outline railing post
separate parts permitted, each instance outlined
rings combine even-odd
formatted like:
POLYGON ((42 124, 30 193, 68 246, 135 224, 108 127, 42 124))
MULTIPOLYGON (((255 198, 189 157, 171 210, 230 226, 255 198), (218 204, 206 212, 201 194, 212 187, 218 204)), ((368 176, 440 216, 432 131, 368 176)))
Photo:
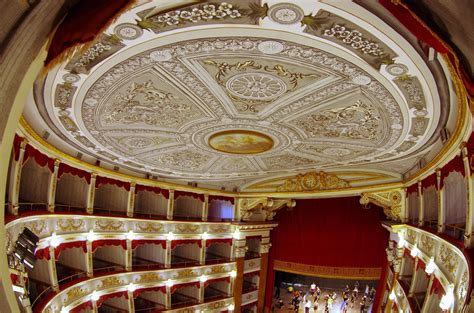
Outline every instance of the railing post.
POLYGON ((167 220, 173 220, 173 216, 174 202, 174 190, 169 190, 169 197, 167 207, 167 220))
POLYGON ((466 219, 466 223, 464 244, 466 248, 472 248, 474 245, 474 237, 473 239, 474 232, 473 199, 473 184, 471 176, 471 171, 468 151, 466 147, 463 147, 462 152, 466 184, 467 194, 467 198, 466 219))
POLYGON ((24 156, 26 148, 27 142, 24 138, 20 145, 19 156, 18 161, 14 162, 14 166, 13 170, 14 174, 13 181, 11 185, 11 191, 12 199, 11 197, 12 209, 12 214, 16 216, 19 212, 19 197, 20 189, 21 175, 23 166, 24 156))
POLYGON ((128 195, 127 210, 127 216, 129 217, 133 217, 134 213, 135 195, 135 191, 136 185, 135 183, 131 183, 130 188, 128 195))
POLYGON ((86 266, 87 276, 89 277, 93 277, 93 259, 92 246, 92 242, 88 240, 86 243, 87 250, 86 257, 86 266))
POLYGON ((208 216, 209 200, 209 196, 210 195, 206 194, 204 196, 204 201, 202 207, 202 221, 206 221, 208 220, 208 216))
POLYGON ((48 263, 48 268, 50 279, 51 284, 54 291, 57 292, 59 291, 59 287, 56 270, 55 249, 51 244, 48 248, 49 249, 50 259, 48 263))
POLYGON ((55 159, 53 172, 50 176, 48 190, 48 200, 47 202, 48 208, 47 208, 49 212, 54 213, 55 209, 55 201, 56 191, 58 172, 61 161, 57 159, 55 159))
POLYGON ((420 180, 418 183, 418 197, 419 217, 418 226, 423 226, 424 224, 424 205, 423 194, 422 183, 420 180))
POLYGON ((126 271, 132 271, 132 251, 133 253, 132 246, 132 240, 128 239, 126 241, 126 245, 127 249, 126 250, 126 254, 125 267, 126 271))
POLYGON ((438 230, 437 228, 438 233, 443 233, 445 230, 445 215, 444 194, 444 183, 442 187, 442 181, 441 171, 437 169, 436 173, 437 179, 437 187, 438 203, 438 230))
POLYGON ((97 173, 91 173, 91 178, 87 196, 87 209, 86 209, 88 214, 93 214, 94 207, 95 189, 97 173))
POLYGON ((206 260, 206 239, 202 239, 201 242, 201 246, 200 257, 199 261, 200 265, 204 265, 206 260))

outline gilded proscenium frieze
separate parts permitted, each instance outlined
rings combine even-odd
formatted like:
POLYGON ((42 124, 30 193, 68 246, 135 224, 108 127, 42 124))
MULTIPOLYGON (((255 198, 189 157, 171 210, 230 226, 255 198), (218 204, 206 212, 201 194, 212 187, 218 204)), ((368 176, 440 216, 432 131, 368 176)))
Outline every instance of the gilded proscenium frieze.
POLYGON ((134 283, 137 288, 145 287, 160 286, 165 285, 167 280, 171 279, 175 284, 199 281, 200 276, 205 275, 210 279, 225 277, 229 277, 235 268, 235 263, 228 263, 224 264, 203 266, 197 266, 192 268, 176 269, 166 269, 157 271, 131 272, 116 274, 93 278, 80 282, 75 285, 60 291, 51 298, 46 305, 43 312, 54 307, 65 307, 69 309, 83 302, 90 300, 90 294, 95 290, 101 294, 105 294, 127 290, 129 284, 134 283))
POLYGON ((382 207, 385 214, 389 219, 396 221, 404 221, 406 217, 405 200, 405 193, 401 188, 399 189, 382 191, 378 192, 367 192, 361 194, 360 203, 366 206, 372 203, 381 207, 382 207))
POLYGON ((319 172, 310 172, 303 174, 299 174, 294 177, 288 179, 282 184, 278 186, 276 190, 279 192, 286 192, 317 191, 321 190, 338 189, 350 187, 350 183, 346 180, 339 178, 337 175, 321 171, 319 172))

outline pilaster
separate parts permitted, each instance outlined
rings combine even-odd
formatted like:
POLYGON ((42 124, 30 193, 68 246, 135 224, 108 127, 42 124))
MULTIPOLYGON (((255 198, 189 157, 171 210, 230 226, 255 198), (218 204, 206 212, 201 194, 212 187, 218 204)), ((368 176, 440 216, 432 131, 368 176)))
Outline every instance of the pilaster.
POLYGON ((465 235, 464 244, 466 248, 470 248, 474 247, 474 240, 473 236, 474 232, 474 228, 473 205, 473 180, 472 182, 470 163, 467 149, 465 146, 462 150, 463 162, 466 182, 467 196, 466 221, 465 235))
POLYGON ((131 183, 130 188, 128 195, 127 208, 127 216, 129 217, 133 217, 134 213, 135 195, 136 195, 135 192, 136 185, 135 183, 131 183))
POLYGON ((441 186, 441 179, 442 179, 440 170, 437 170, 436 174, 437 178, 437 183, 438 189, 437 187, 438 203, 438 232, 441 233, 445 231, 445 218, 444 191, 444 185, 442 189, 441 186))
POLYGON ((87 276, 89 277, 93 277, 93 270, 92 247, 92 243, 91 241, 87 241, 86 244, 87 249, 86 256, 86 266, 87 276))
POLYGON ((49 250, 50 258, 48 262, 48 268, 50 280, 52 287, 55 292, 59 291, 59 287, 56 270, 55 249, 53 246, 49 246, 49 250))
POLYGON ((54 163, 54 168, 53 172, 50 176, 49 180, 47 200, 48 204, 48 211, 54 213, 55 207, 55 199, 56 191, 57 181, 59 166, 61 162, 60 160, 56 159, 54 163))
POLYGON ((420 180, 418 183, 418 201, 419 213, 419 217, 418 226, 423 226, 424 224, 424 203, 423 196, 422 183, 420 180))
POLYGON ((128 239, 126 241, 126 245, 127 249, 125 255, 126 259, 125 262, 125 267, 126 271, 132 271, 132 252, 133 254, 132 245, 132 240, 128 239))
POLYGON ((171 240, 167 239, 166 242, 166 246, 165 255, 166 253, 165 262, 165 268, 171 268, 171 240))
POLYGON ((174 202, 174 190, 169 190, 169 195, 167 207, 167 220, 173 220, 173 216, 174 202))
POLYGON ((12 199, 11 197, 12 209, 12 215, 18 215, 19 205, 19 196, 20 188, 21 176, 23 165, 24 157, 27 141, 23 140, 20 145, 19 156, 18 161, 14 162, 13 175, 13 180, 11 190, 12 199))
POLYGON ((260 250, 260 256, 261 260, 259 276, 258 293, 257 312, 263 312, 264 310, 265 293, 268 271, 268 264, 269 250, 271 246, 270 237, 263 237, 261 241, 260 250))
POLYGON ((96 173, 92 173, 89 187, 87 197, 87 213, 89 214, 93 214, 94 207, 95 191, 96 179, 97 175, 96 173))
POLYGON ((208 219, 209 200, 209 195, 207 194, 205 194, 204 197, 204 201, 202 207, 202 221, 207 221, 208 219))
POLYGON ((199 262, 200 265, 204 265, 206 260, 206 239, 202 239, 201 242, 201 248, 199 262))

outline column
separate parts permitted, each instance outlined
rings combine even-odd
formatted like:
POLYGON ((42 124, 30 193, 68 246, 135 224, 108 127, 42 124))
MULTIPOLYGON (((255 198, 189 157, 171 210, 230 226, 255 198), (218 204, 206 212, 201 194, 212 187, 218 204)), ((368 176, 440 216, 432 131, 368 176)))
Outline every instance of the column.
POLYGON ((129 217, 133 217, 134 212, 135 194, 136 196, 135 191, 136 185, 135 183, 131 183, 130 188, 128 195, 127 210, 127 216, 129 217))
POLYGON ((466 222, 465 235, 465 239, 464 244, 466 248, 472 248, 474 245, 474 240, 472 237, 474 234, 474 228, 473 205, 473 181, 472 183, 470 164, 468 152, 466 146, 462 150, 464 169, 466 182, 467 194, 466 222))
POLYGON ((210 195, 206 194, 204 196, 204 201, 202 207, 202 221, 207 221, 208 219, 208 214, 209 200, 209 196, 210 195))
POLYGON ((206 239, 202 239, 201 242, 201 246, 200 257, 199 261, 200 265, 205 265, 206 257, 206 239))
POLYGON ((134 303, 134 297, 133 292, 129 291, 128 292, 128 312, 135 312, 134 303))
POLYGON ((174 190, 169 190, 169 196, 167 208, 167 219, 169 220, 173 220, 173 216, 174 202, 174 190))
POLYGON ((55 249, 53 246, 49 246, 50 259, 48 263, 48 268, 50 279, 51 284, 54 291, 57 292, 59 291, 59 286, 58 282, 57 277, 55 262, 56 262, 55 257, 55 249))
POLYGON ((419 204, 418 202, 419 212, 419 217, 418 226, 423 226, 424 224, 424 209, 423 192, 422 183, 420 180, 418 183, 418 196, 419 204))
POLYGON ((234 280, 233 292, 234 302, 234 312, 241 312, 242 297, 243 281, 244 267, 246 247, 246 239, 234 239, 233 245, 234 253, 236 268, 236 276, 234 280))
POLYGON ((24 157, 27 142, 25 139, 21 142, 18 161, 13 162, 13 171, 14 175, 13 180, 11 184, 11 193, 12 212, 10 212, 14 215, 18 215, 19 203, 19 199, 20 185, 22 169, 23 165, 24 157))
POLYGON ((94 313, 98 313, 98 308, 97 303, 96 301, 92 301, 92 312, 94 313))
POLYGON ((93 214, 94 207, 95 189, 97 173, 91 173, 91 178, 88 192, 87 197, 87 213, 89 214, 93 214))
POLYGON ((205 285, 205 282, 201 281, 200 280, 199 296, 198 300, 200 304, 201 303, 204 303, 205 285))
POLYGON ((91 241, 87 241, 86 246, 87 246, 86 261, 87 276, 89 277, 93 277, 93 262, 92 247, 92 243, 91 241))
POLYGON ((132 271, 132 251, 133 253, 132 246, 132 240, 128 239, 127 238, 126 243, 127 249, 125 255, 126 255, 125 266, 126 271, 132 271))
POLYGON ((444 195, 444 185, 442 189, 441 187, 441 179, 442 179, 440 170, 437 170, 436 173, 437 177, 438 207, 438 232, 441 233, 445 231, 445 214, 444 195))
POLYGON ((266 285, 267 278, 268 272, 268 263, 269 249, 271 248, 270 237, 264 237, 261 239, 260 250, 260 254, 261 260, 259 278, 258 293, 257 312, 264 312, 264 305, 266 285))
POLYGON ((48 211, 54 213, 55 207, 55 199, 56 191, 57 181, 59 166, 61 162, 60 160, 56 159, 54 163, 54 168, 53 172, 50 176, 49 180, 48 193, 47 200, 48 198, 48 211))
POLYGON ((166 292, 165 307, 167 310, 171 309, 171 290, 172 286, 169 286, 167 283, 166 288, 166 292))
POLYGON ((166 247, 165 254, 166 252, 165 263, 165 268, 171 268, 171 240, 167 239, 166 242, 166 247))

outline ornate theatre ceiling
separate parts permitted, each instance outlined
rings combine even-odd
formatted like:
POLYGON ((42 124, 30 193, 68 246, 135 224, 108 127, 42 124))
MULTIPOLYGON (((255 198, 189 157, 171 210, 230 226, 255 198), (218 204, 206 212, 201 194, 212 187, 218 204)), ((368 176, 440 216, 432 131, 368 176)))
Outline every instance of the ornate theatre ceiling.
POLYGON ((251 1, 203 2, 173 1, 181 8, 166 13, 159 9, 170 1, 151 1, 136 7, 122 16, 84 53, 75 56, 49 73, 45 80, 37 83, 34 103, 27 106, 25 117, 34 129, 36 124, 28 111, 40 113, 42 118, 40 133, 44 130, 54 134, 50 139, 54 145, 76 151, 117 167, 182 183, 191 181, 215 188, 258 190, 304 190, 316 184, 333 187, 398 181, 432 149, 433 139, 444 122, 442 117, 449 108, 449 103, 442 108, 433 75, 419 54, 403 38, 372 14, 353 3, 338 6, 315 1, 296 1, 289 3, 251 1))

